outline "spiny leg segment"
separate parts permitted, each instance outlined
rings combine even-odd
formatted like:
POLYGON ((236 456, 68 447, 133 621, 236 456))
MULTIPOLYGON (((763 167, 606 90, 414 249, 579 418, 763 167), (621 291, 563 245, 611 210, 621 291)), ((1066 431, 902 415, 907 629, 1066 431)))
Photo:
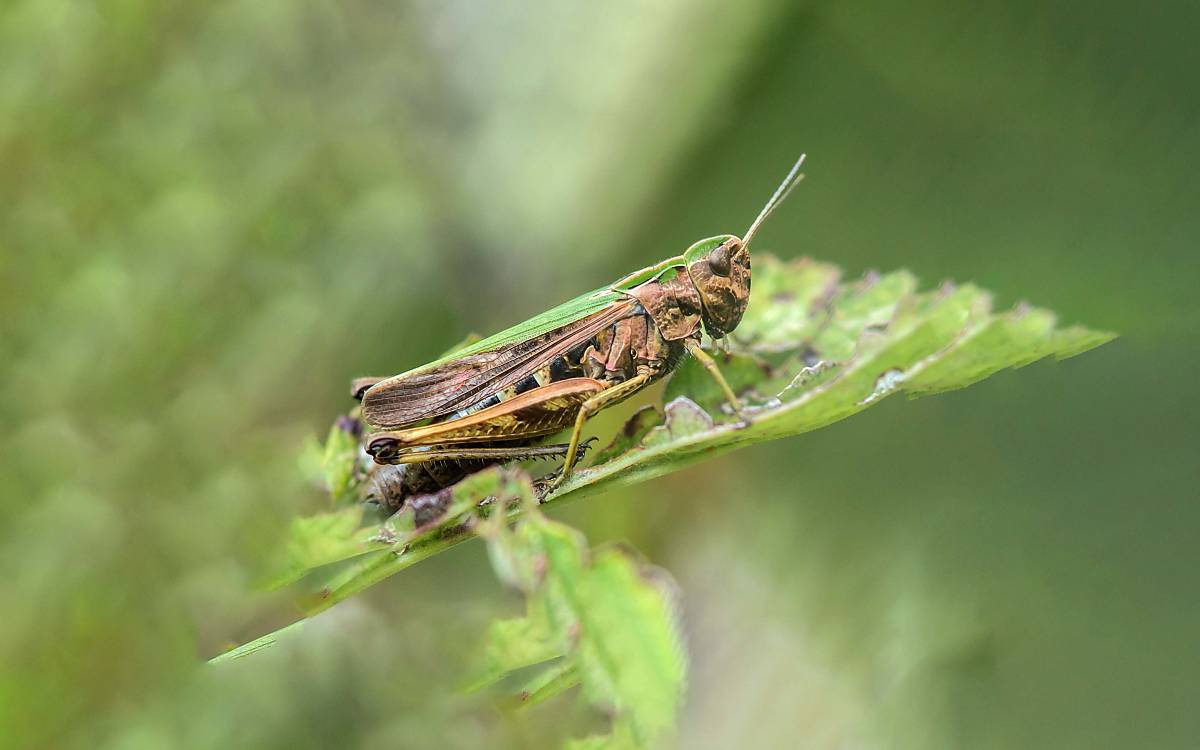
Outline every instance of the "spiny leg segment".
POLYGON ((587 420, 596 413, 636 392, 652 379, 652 374, 649 368, 639 368, 638 374, 628 380, 613 386, 593 396, 582 404, 576 417, 563 467, 558 477, 550 487, 554 488, 560 486, 570 474, 576 462, 583 428, 587 420))

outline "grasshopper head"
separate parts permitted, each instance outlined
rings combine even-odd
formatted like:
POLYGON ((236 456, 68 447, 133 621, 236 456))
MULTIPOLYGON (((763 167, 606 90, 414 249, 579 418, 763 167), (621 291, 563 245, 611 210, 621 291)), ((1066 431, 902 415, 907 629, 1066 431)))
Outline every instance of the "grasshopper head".
POLYGON ((687 273, 700 296, 701 304, 701 315, 705 331, 711 338, 720 338, 735 329, 741 320, 749 300, 751 281, 751 263, 747 244, 737 237, 730 235, 704 255, 688 263, 687 273))
POLYGON ((741 320, 749 300, 751 280, 749 244, 763 223, 803 177, 799 170, 806 156, 801 155, 744 235, 744 239, 731 235, 723 235, 698 242, 686 252, 687 272, 701 299, 702 319, 705 330, 712 338, 720 338, 735 329, 741 320))

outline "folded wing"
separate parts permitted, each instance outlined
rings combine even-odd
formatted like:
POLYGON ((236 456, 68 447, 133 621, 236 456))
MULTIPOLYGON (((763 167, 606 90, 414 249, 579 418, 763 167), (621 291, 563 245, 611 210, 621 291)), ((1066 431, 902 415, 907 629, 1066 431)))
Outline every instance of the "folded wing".
POLYGON ((371 426, 383 429, 399 429, 462 409, 494 393, 501 391, 537 371, 543 364, 588 340, 608 326, 632 313, 637 301, 630 298, 620 298, 599 311, 528 339, 518 340, 488 351, 472 351, 426 367, 380 381, 366 390, 362 400, 362 415, 371 426))

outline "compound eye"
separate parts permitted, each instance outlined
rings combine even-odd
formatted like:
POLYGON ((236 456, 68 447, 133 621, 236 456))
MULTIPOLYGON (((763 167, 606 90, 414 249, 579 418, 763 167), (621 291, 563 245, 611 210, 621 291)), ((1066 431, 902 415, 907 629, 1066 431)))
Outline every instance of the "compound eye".
POLYGON ((716 275, 723 277, 727 277, 730 272, 730 253, 728 245, 723 244, 711 251, 707 259, 711 271, 716 275))

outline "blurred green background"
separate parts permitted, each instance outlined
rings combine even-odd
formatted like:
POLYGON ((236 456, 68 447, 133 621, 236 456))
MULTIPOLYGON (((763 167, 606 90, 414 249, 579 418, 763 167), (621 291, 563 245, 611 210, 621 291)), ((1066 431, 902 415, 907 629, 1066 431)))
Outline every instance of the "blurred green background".
POLYGON ((680 748, 1186 748, 1200 743, 1200 510, 1197 506, 1197 165, 1200 161, 1200 8, 1193 2, 821 2, 397 3, 237 0, 210 3, 14 1, 0 5, 0 362, 4 432, 0 461, 0 745, 18 748, 543 748, 599 721, 566 699, 514 718, 457 691, 486 622, 519 606, 495 581, 479 543, 438 556, 317 618, 291 645, 213 670, 201 660, 297 617, 287 598, 254 593, 252 581, 291 517, 321 507, 295 468, 300 445, 348 407, 348 379, 416 366, 472 330, 487 333, 718 232, 741 232, 799 151, 809 152, 808 180, 764 231, 758 251, 817 256, 859 272, 908 266, 927 281, 970 280, 995 291, 1001 306, 1025 299, 1123 338, 1075 360, 1004 373, 965 391, 910 403, 898 398, 825 430, 728 456, 635 488, 578 503, 556 513, 596 541, 627 539, 680 580, 692 668, 680 748))

